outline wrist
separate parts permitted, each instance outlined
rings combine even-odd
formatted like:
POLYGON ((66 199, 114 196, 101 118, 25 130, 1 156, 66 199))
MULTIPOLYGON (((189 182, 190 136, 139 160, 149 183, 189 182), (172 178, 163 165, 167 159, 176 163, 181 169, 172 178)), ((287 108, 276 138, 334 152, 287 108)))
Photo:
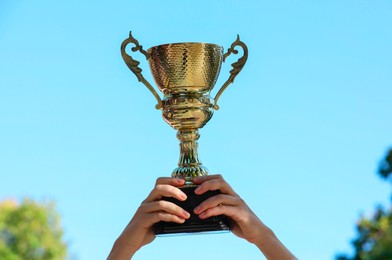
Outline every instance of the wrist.
POLYGON ((253 243, 260 249, 263 247, 267 246, 265 245, 267 244, 276 239, 277 239, 274 233, 270 228, 263 224, 262 224, 260 228, 260 231, 258 236, 253 243))
POLYGON ((111 251, 107 259, 110 260, 128 260, 132 258, 132 257, 136 252, 139 248, 135 246, 131 245, 125 241, 125 239, 120 236, 115 242, 111 251))
POLYGON ((297 259, 281 242, 277 237, 273 231, 269 228, 267 226, 263 225, 263 231, 255 243, 254 243, 265 256, 267 259, 271 259, 288 260, 297 259))

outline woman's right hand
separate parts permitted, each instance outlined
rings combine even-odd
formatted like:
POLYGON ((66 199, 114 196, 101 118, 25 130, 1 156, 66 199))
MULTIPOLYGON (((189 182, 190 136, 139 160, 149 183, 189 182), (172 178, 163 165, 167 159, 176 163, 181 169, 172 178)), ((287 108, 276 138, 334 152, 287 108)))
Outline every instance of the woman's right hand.
POLYGON ((153 241, 156 237, 151 227, 156 223, 162 221, 168 222, 183 223, 190 217, 189 213, 180 207, 171 202, 160 200, 164 197, 172 197, 184 202, 187 198, 185 193, 181 191, 178 187, 183 186, 186 182, 182 179, 162 177, 157 179, 156 183, 154 188, 148 196, 142 203, 129 223, 115 243, 107 259, 130 259, 137 250, 143 246, 153 241))

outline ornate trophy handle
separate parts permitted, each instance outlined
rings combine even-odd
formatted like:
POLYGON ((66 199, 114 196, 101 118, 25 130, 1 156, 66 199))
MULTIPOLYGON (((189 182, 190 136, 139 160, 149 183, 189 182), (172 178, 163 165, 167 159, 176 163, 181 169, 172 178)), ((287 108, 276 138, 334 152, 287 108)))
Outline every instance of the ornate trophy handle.
POLYGON ((125 39, 122 43, 121 48, 121 54, 123 59, 128 67, 136 76, 139 82, 142 82, 151 92, 155 97, 158 103, 155 107, 157 109, 161 109, 162 105, 162 101, 159 95, 158 94, 148 81, 143 77, 142 73, 142 69, 137 66, 141 63, 132 58, 131 56, 126 53, 126 47, 129 43, 133 43, 135 46, 131 48, 132 52, 136 52, 137 51, 141 52, 145 56, 147 60, 150 58, 150 54, 144 50, 137 40, 132 36, 131 31, 129 34, 129 38, 125 39))
POLYGON ((242 57, 238 59, 238 61, 233 63, 232 65, 233 69, 230 71, 230 75, 229 79, 225 82, 218 92, 214 99, 214 108, 215 110, 219 110, 219 105, 218 107, 217 102, 220 96, 223 92, 228 86, 229 85, 234 82, 235 77, 237 76, 244 66, 247 60, 248 54, 248 49, 246 45, 241 41, 239 35, 237 35, 237 38, 235 42, 233 42, 231 46, 223 56, 223 62, 225 62, 225 60, 231 53, 238 54, 238 50, 234 50, 236 46, 240 46, 243 50, 243 55, 242 57))

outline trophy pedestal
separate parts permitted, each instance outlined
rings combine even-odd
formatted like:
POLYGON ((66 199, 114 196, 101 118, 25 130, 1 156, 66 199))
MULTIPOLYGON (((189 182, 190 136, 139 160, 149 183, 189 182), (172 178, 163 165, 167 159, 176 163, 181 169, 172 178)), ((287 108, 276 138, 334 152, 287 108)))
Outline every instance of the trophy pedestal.
POLYGON ((201 195, 196 195, 194 191, 196 187, 184 187, 180 189, 188 196, 187 201, 180 201, 176 199, 172 198, 161 198, 174 203, 190 213, 192 215, 184 223, 180 224, 172 222, 159 222, 154 225, 154 233, 157 235, 172 235, 179 234, 213 232, 226 232, 230 231, 227 218, 225 215, 215 216, 205 219, 200 219, 197 215, 193 213, 194 208, 198 206, 202 202, 212 196, 219 194, 219 191, 209 191, 201 195))

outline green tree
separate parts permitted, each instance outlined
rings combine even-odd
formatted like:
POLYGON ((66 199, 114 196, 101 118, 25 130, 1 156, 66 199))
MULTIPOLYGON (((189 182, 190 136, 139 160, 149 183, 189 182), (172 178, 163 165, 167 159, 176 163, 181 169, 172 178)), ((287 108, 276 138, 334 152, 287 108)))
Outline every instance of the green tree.
MULTIPOLYGON (((357 225, 358 235, 352 242, 355 251, 352 257, 345 255, 340 255, 335 258, 338 260, 383 260, 392 259, 392 209, 386 210, 380 207, 378 207, 373 217, 369 218, 362 217, 357 225)), ((379 176, 386 180, 392 180, 392 147, 387 153, 384 159, 380 163, 378 171, 379 176)))
POLYGON ((380 176, 384 179, 389 180, 387 179, 392 180, 392 147, 388 152, 384 159, 380 162, 379 168, 378 172, 380 176))
POLYGON ((66 259, 67 250, 66 244, 62 241, 63 233, 59 220, 59 216, 54 207, 53 203, 38 203, 31 200, 25 200, 19 204, 14 201, 8 200, 0 203, 0 259, 9 260, 23 260, 27 259, 31 260, 66 259))

